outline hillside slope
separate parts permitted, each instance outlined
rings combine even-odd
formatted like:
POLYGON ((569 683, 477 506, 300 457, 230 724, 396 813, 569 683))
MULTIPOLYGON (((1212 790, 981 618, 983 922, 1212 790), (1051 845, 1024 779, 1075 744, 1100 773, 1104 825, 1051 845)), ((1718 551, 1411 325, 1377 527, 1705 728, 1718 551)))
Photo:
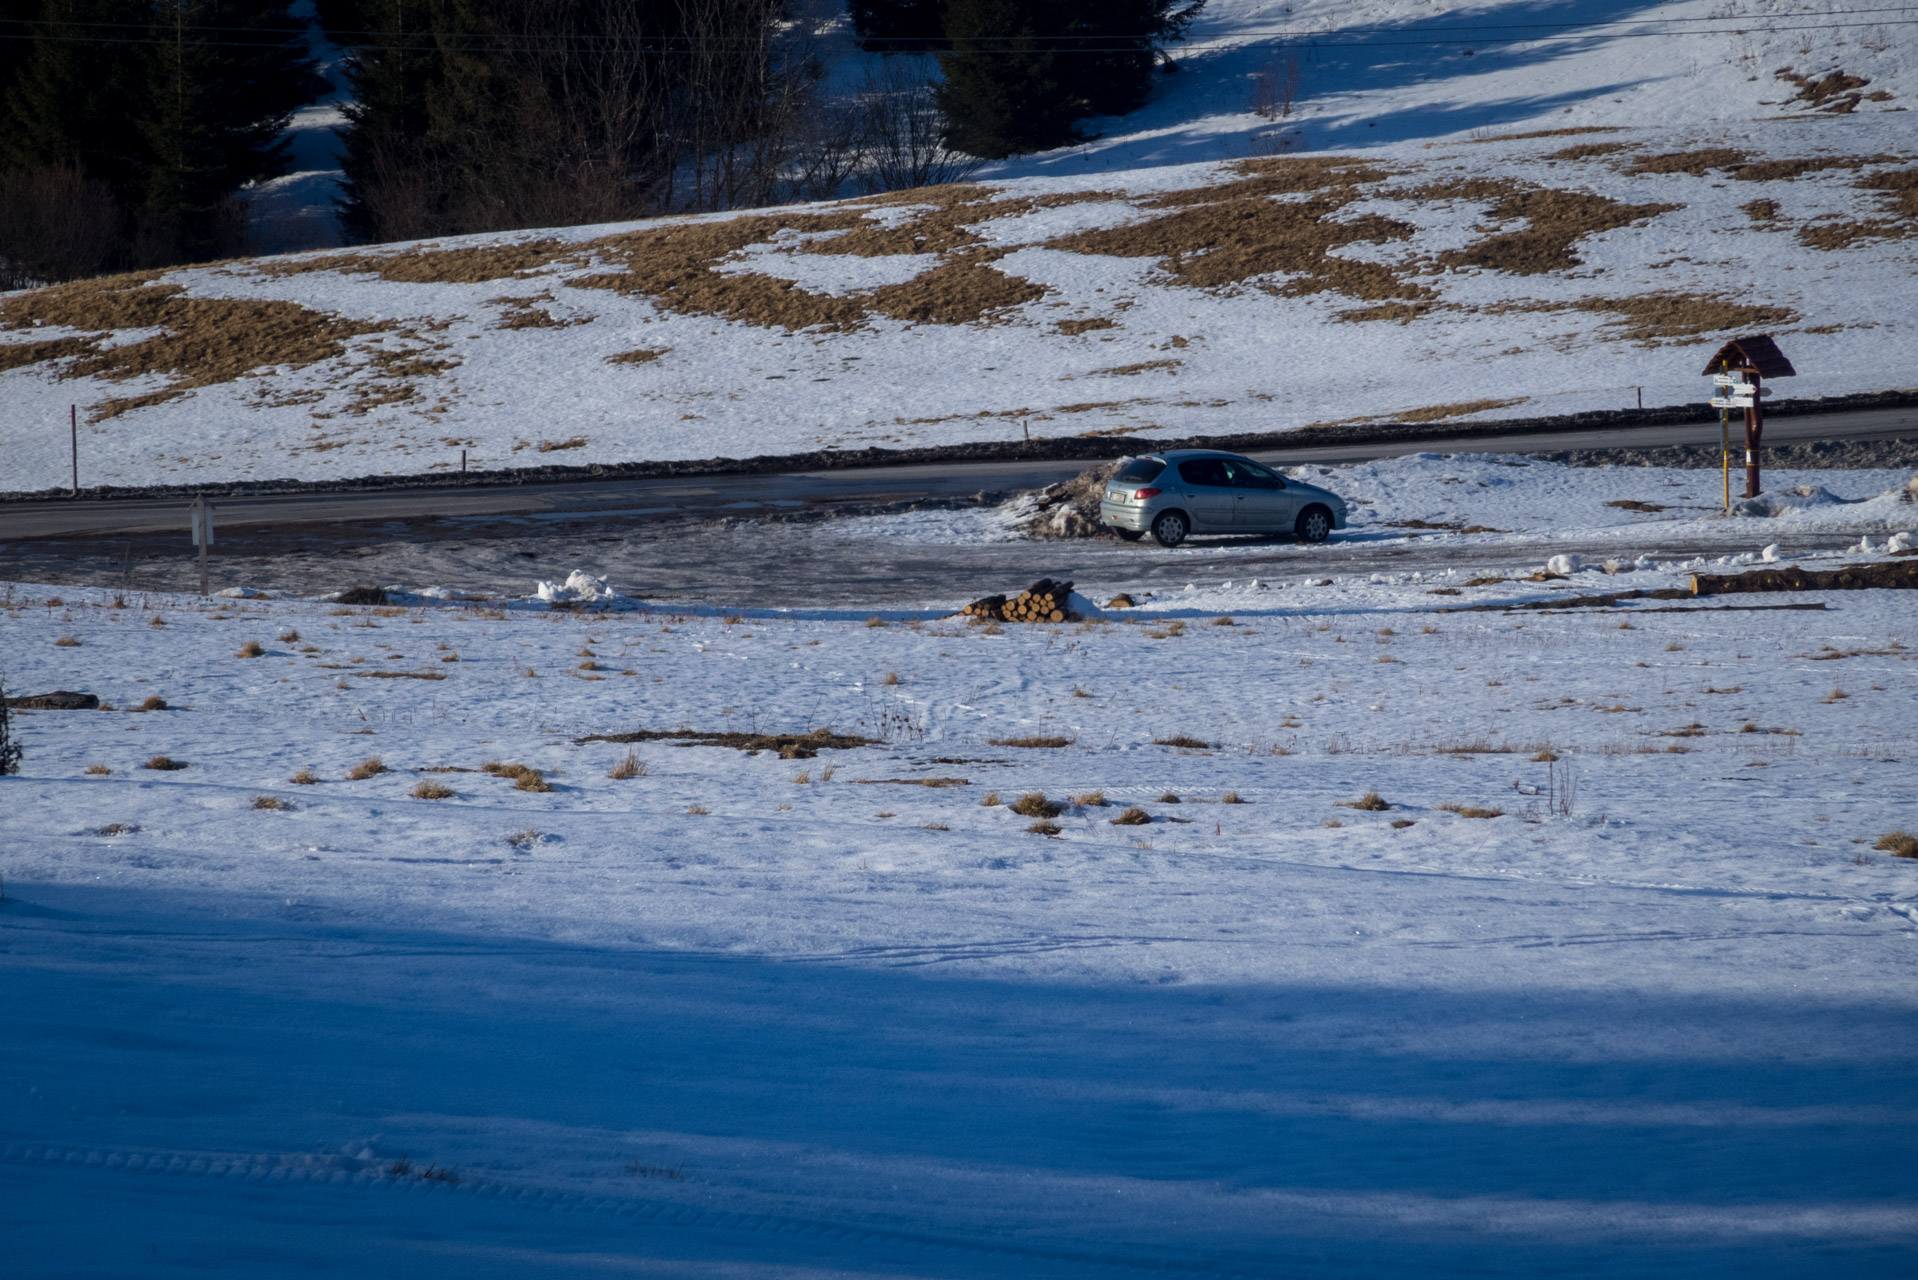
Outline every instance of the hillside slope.
POLYGON ((1430 6, 1299 6, 1293 24, 1345 15, 1352 44, 1311 46, 1317 59, 1353 61, 1337 93, 1303 76, 1298 114, 1271 121, 1251 112, 1245 61, 1284 47, 1251 43, 1276 6, 1221 5, 1178 78, 1125 135, 987 170, 973 183, 810 206, 243 261, 0 296, 0 489, 27 491, 66 483, 68 405, 81 406, 81 482, 126 484, 362 475, 479 468, 914 446, 1059 435, 1276 430, 1322 422, 1561 413, 1696 399, 1706 345, 1743 330, 1773 331, 1799 368, 1793 396, 1911 387, 1918 183, 1905 104, 1914 26, 1881 27, 1872 47, 1821 48, 1787 27, 1722 46, 1589 16, 1581 39, 1490 49, 1440 65, 1432 24, 1468 20, 1430 6), (1818 75, 1770 75, 1769 42, 1796 40, 1824 59, 1818 75), (1379 55, 1391 35, 1417 39, 1392 70, 1379 55), (1476 126, 1492 113, 1533 120, 1500 133, 1476 126), (1691 48, 1691 77, 1659 70, 1691 48), (1830 72, 1854 54, 1873 74, 1830 72))

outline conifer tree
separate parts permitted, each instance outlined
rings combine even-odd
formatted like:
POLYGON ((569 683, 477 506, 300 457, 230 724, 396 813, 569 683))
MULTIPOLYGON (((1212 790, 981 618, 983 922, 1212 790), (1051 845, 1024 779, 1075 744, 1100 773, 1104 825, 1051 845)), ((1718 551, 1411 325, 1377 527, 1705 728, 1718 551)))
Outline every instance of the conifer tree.
POLYGON ((947 47, 944 32, 945 0, 848 0, 848 15, 863 48, 871 52, 934 52, 947 47))

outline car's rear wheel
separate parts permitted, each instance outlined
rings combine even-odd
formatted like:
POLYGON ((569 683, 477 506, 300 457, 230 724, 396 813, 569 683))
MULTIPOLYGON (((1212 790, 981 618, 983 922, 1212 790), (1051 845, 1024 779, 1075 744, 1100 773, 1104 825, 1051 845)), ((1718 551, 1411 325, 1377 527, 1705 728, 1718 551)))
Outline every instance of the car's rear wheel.
POLYGON ((1295 534, 1299 541, 1309 543, 1322 543, 1326 541, 1333 526, 1332 513, 1323 506, 1313 505, 1302 512, 1295 523, 1295 534))
POLYGON ((1144 535, 1143 531, 1120 528, 1114 528, 1113 532, 1122 540, 1129 542, 1138 542, 1144 535))
POLYGON ((1152 527, 1152 535, 1160 545, 1170 548, 1179 545, 1186 537, 1189 532, 1189 522, 1184 512, 1168 511, 1160 514, 1154 521, 1152 527))

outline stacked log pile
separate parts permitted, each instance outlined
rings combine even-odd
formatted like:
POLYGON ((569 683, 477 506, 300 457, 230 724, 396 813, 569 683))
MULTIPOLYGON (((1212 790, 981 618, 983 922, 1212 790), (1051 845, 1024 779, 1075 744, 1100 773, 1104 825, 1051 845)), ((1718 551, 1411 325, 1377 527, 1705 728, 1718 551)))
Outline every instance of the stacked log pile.
POLYGON ((973 602, 961 610, 961 615, 1009 622, 1062 622, 1078 620, 1068 603, 1073 583, 1042 578, 1016 597, 1009 599, 1003 595, 993 595, 973 602))

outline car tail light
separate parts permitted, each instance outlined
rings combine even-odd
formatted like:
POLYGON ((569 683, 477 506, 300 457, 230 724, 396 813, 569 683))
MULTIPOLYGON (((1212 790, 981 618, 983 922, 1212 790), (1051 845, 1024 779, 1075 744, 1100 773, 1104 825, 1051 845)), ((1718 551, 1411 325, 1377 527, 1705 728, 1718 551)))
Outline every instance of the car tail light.
POLYGON ((1143 501, 1161 495, 1162 489, 1154 487, 1137 489, 1132 496, 1135 501, 1143 501))

